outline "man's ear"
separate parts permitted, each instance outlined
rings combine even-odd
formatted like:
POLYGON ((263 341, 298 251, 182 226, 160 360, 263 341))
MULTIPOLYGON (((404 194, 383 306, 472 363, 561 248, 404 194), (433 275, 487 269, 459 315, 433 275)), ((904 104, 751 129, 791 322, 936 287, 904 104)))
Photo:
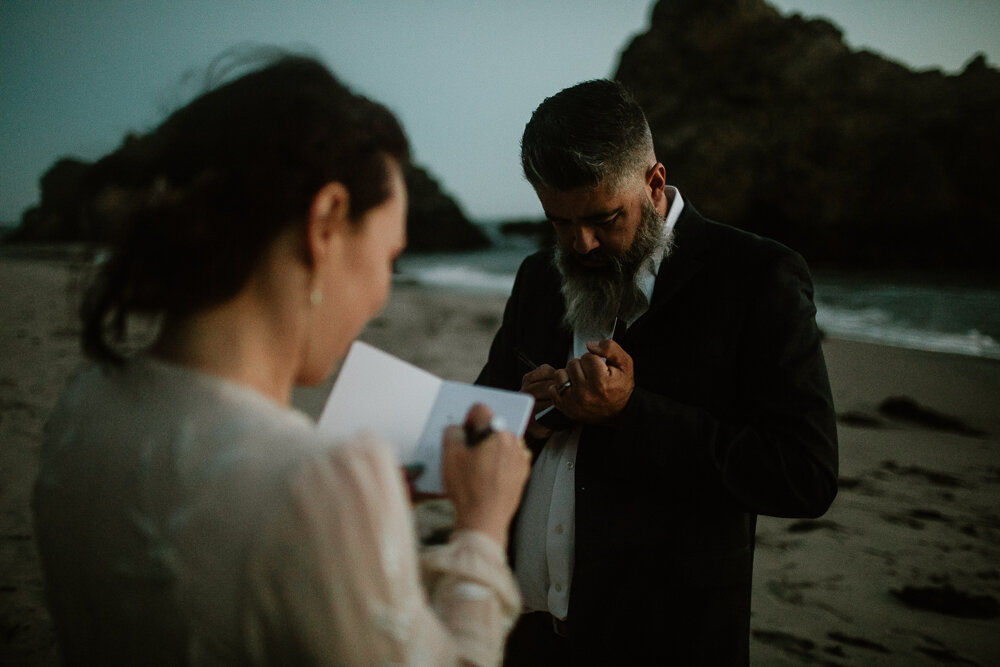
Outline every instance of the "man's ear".
POLYGON ((665 167, 661 162, 657 162, 647 170, 646 177, 646 182, 647 192, 656 210, 665 216, 668 207, 668 203, 666 195, 666 172, 665 167))
POLYGON ((350 222, 349 216, 350 198, 348 190, 342 183, 334 181, 326 184, 316 193, 310 207, 307 228, 307 251, 309 259, 315 264, 329 255, 334 240, 349 230, 350 222))

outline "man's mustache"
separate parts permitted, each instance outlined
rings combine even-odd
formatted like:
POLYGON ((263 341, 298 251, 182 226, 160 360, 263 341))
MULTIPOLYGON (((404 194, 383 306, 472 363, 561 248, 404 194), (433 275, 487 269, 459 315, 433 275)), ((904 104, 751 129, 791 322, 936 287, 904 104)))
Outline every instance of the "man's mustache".
POLYGON ((606 252, 599 249, 594 249, 585 254, 581 254, 571 250, 562 252, 563 260, 570 264, 571 266, 584 272, 598 272, 613 268, 618 258, 606 252))

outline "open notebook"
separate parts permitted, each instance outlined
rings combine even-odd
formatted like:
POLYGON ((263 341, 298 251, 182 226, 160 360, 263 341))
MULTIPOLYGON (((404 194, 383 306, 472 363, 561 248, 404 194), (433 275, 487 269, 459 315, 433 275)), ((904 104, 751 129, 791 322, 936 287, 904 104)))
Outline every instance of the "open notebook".
POLYGON ((467 412, 475 403, 483 403, 505 422, 507 430, 523 436, 529 420, 534 398, 526 394, 446 380, 360 341, 354 341, 319 419, 319 429, 338 439, 347 439, 364 432, 370 433, 394 447, 401 464, 422 464, 425 470, 414 486, 419 492, 442 493, 441 469, 441 448, 444 429, 447 425, 463 423, 467 412))

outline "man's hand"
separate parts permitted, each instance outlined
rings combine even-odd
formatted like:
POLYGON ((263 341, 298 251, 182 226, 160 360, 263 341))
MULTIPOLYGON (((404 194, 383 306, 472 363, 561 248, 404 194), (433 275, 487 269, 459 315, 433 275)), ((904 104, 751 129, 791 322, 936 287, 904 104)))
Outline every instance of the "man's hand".
POLYGON ((583 422, 597 424, 606 423, 617 417, 625 407, 635 387, 632 358, 613 340, 587 343, 588 353, 577 359, 571 359, 566 368, 555 372, 548 384, 548 398, 559 410, 572 419, 583 422), (572 385, 560 392, 560 387, 568 380, 572 385))
POLYGON ((558 386, 555 379, 556 369, 547 364, 543 364, 523 376, 520 392, 531 394, 535 399, 535 403, 532 413, 532 417, 528 425, 526 432, 529 437, 543 439, 551 435, 551 430, 537 423, 534 419, 533 415, 551 405, 552 401, 549 393, 551 388, 558 386))

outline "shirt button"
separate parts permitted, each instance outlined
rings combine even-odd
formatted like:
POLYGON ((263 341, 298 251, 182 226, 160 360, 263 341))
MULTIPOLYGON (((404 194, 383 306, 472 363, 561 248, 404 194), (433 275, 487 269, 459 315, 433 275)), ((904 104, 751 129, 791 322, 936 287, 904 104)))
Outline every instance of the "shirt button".
POLYGON ((560 583, 556 583, 554 587, 557 593, 561 593, 562 589, 562 587, 560 583))
POLYGON ((563 532, 563 526, 560 524, 555 527, 554 532, 560 536, 563 532))
POLYGON ((567 469, 572 470, 574 467, 574 462, 572 461, 567 461, 567 469))

